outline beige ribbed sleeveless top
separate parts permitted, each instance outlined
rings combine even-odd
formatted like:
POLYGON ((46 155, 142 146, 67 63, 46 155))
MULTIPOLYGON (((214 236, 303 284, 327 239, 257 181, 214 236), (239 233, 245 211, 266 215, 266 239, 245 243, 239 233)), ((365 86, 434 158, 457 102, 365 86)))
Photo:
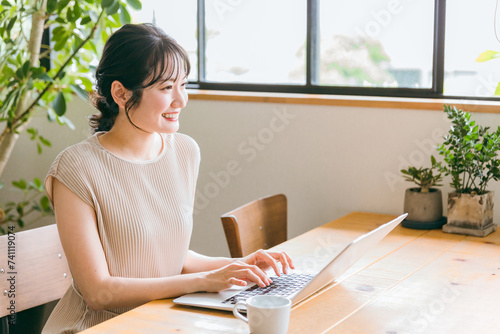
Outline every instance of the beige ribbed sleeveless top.
MULTIPOLYGON (((164 143, 162 152, 153 160, 142 162, 129 161, 119 157, 108 151, 99 143, 98 136, 103 133, 97 133, 86 140, 68 148, 58 155, 48 173, 45 184, 47 194, 52 203, 52 190, 53 178, 56 178, 95 210, 97 221, 97 228, 111 276, 140 278, 153 277, 164 277, 180 274, 188 250, 192 229, 192 217, 195 191, 200 159, 199 147, 192 138, 179 133, 162 135, 164 143)), ((127 310, 126 308, 103 311, 93 311, 88 308, 80 294, 76 285, 72 284, 52 313, 42 333, 74 333, 95 325, 127 310)))

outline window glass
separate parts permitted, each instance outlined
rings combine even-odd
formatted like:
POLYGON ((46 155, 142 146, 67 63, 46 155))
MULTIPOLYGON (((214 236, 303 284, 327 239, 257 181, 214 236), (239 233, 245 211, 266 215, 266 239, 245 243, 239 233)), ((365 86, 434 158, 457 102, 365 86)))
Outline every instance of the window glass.
POLYGON ((500 80, 500 59, 495 59, 496 52, 500 52, 500 42, 496 36, 500 34, 499 17, 496 12, 497 0, 474 1, 460 0, 447 1, 446 8, 445 64, 445 75, 444 90, 446 95, 481 97, 491 97, 495 95, 495 91, 500 80), (483 55, 485 62, 480 62, 476 60, 483 52, 488 52, 483 55), (495 21, 497 21, 496 27, 497 31, 495 33, 495 21))
POLYGON ((432 88, 433 35, 434 31, 434 0, 359 0, 341 1, 321 0, 320 5, 320 52, 319 83, 323 85, 366 87, 432 88))
POLYGON ((197 81, 197 31, 197 0, 184 0, 180 1, 168 0, 141 0, 143 8, 139 11, 131 11, 132 18, 134 23, 154 23, 163 29, 169 35, 175 39, 188 53, 191 65, 191 71, 188 79, 191 81, 197 81))
POLYGON ((205 5, 206 17, 206 81, 221 82, 266 83, 283 84, 305 84, 306 65, 304 55, 306 36, 306 0, 254 0, 250 1, 236 0, 207 0, 205 5))

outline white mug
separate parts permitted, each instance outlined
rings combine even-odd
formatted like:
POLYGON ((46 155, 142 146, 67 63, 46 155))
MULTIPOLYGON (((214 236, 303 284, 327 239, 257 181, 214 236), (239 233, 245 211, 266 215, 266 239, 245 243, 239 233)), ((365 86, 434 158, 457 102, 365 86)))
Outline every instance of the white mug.
POLYGON ((285 297, 270 295, 258 295, 250 298, 245 301, 238 301, 233 308, 233 312, 236 317, 248 323, 250 329, 250 333, 255 334, 286 334, 288 327, 291 309, 291 300, 285 297), (245 306, 247 310, 247 317, 243 316, 237 309, 245 306))

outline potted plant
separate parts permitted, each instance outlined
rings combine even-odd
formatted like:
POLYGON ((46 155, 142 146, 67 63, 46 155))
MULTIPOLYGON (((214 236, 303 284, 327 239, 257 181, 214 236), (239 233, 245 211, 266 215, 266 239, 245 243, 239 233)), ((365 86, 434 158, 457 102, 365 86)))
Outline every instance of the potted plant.
POLYGON ((440 190, 432 187, 441 185, 438 183, 442 180, 442 176, 440 172, 434 169, 437 165, 436 159, 431 155, 431 168, 425 168, 422 167, 418 168, 410 166, 408 169, 402 169, 401 172, 406 181, 413 182, 420 187, 406 188, 404 204, 404 212, 408 213, 407 218, 401 223, 404 227, 420 229, 433 229, 442 227, 446 220, 442 215, 442 194, 440 190))
MULTIPOLYGON (((52 144, 37 129, 29 126, 31 120, 34 114, 45 115, 49 121, 72 126, 71 122, 65 115, 67 110, 66 106, 74 94, 87 100, 87 92, 92 90, 92 65, 99 55, 106 39, 112 32, 123 24, 132 22, 128 9, 130 6, 138 10, 142 7, 140 0, 87 0, 81 1, 59 0, 1 0, 0 5, 0 122, 3 126, 0 130, 0 188, 5 195, 8 190, 1 177, 21 133, 27 135, 38 146, 38 153, 52 144)), ((0 203, 0 233, 4 234, 8 230, 14 232, 43 216, 52 212, 40 177, 30 182, 20 175, 13 181, 9 182, 20 195, 17 199, 15 193, 8 194, 4 203, 0 203)), ((30 333, 40 333, 40 324, 33 312, 34 308, 17 314, 17 327, 10 329, 30 333)), ((36 309, 43 311, 43 306, 36 309)))
POLYGON ((500 161, 496 153, 500 150, 500 127, 494 132, 489 133, 489 127, 483 127, 472 121, 470 113, 460 110, 455 107, 445 105, 444 110, 452 123, 448 135, 444 137, 444 143, 438 146, 438 152, 444 157, 444 161, 438 165, 440 169, 445 175, 451 175, 452 179, 451 185, 455 191, 448 194, 448 222, 443 227, 443 232, 455 233, 478 236, 485 236, 496 230, 496 226, 493 222, 493 203, 494 192, 487 189, 490 180, 500 180, 500 161))

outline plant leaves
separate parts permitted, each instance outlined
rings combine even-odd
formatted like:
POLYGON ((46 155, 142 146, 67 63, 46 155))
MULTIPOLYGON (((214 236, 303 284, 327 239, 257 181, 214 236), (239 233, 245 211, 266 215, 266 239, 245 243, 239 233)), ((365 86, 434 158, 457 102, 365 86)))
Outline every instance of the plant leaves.
POLYGON ((51 147, 51 142, 45 138, 41 136, 38 137, 38 138, 41 144, 42 144, 48 147, 51 147))
POLYGON ((90 16, 86 15, 88 16, 83 17, 80 23, 81 25, 85 25, 90 22, 91 22, 91 20, 90 16))
POLYGON ((489 50, 482 52, 476 59, 475 61, 478 62, 484 62, 500 57, 500 52, 495 51, 491 50, 489 50))
POLYGON ((138 0, 127 0, 127 2, 133 9, 137 10, 141 10, 142 8, 142 3, 138 0))
POLYGON ((50 13, 54 12, 56 10, 57 6, 57 0, 48 0, 47 3, 47 12, 50 13))
POLYGON ((70 87, 76 95, 78 95, 82 100, 87 101, 88 101, 88 92, 80 87, 79 85, 75 84, 70 84, 70 87))
POLYGON ((106 8, 106 13, 109 15, 113 15, 119 11, 120 5, 119 1, 115 0, 112 5, 106 8))
POLYGON ((43 211, 45 212, 49 212, 53 211, 51 209, 49 200, 47 196, 45 194, 40 200, 40 205, 43 211))
POLYGON ((115 0, 102 0, 101 4, 102 8, 106 8, 111 6, 117 1, 115 0))
POLYGON ((20 181, 12 181, 12 185, 17 188, 22 190, 26 190, 27 188, 27 184, 26 180, 22 179, 18 180, 20 181))
POLYGON ((59 116, 63 116, 65 114, 66 110, 66 103, 65 98, 62 92, 59 92, 57 96, 53 102, 52 105, 56 114, 59 116))
POLYGON ((34 178, 33 183, 37 189, 41 189, 42 185, 42 183, 40 179, 38 178, 34 178))
POLYGON ((498 96, 499 94, 500 96, 500 81, 497 85, 497 86, 495 90, 494 95, 498 96))
POLYGON ((76 129, 74 125, 69 119, 64 116, 60 116, 62 117, 57 117, 58 122, 62 125, 66 124, 71 130, 75 130, 76 129))
POLYGON ((125 6, 121 5, 120 6, 120 22, 123 24, 131 23, 131 17, 128 11, 125 6))

